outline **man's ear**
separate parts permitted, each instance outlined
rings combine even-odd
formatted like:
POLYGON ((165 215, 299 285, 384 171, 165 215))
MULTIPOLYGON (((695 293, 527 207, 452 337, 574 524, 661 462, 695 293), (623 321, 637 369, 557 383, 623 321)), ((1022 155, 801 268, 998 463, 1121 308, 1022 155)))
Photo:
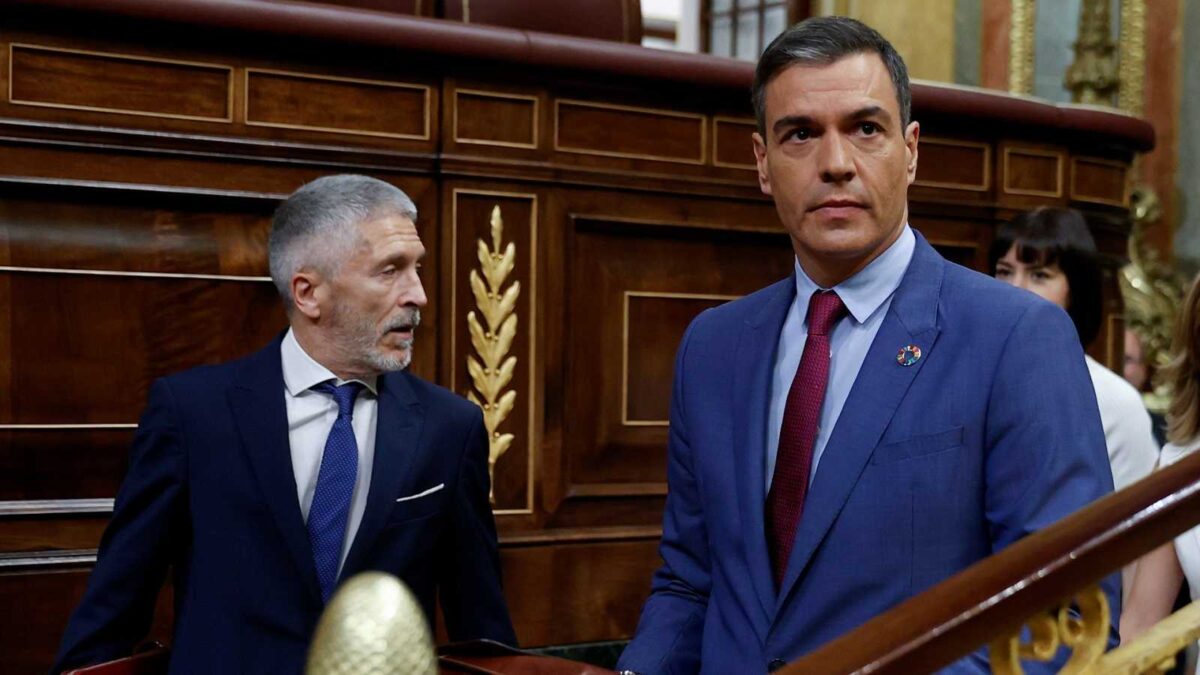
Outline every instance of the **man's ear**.
POLYGON ((322 277, 314 271, 307 269, 302 269, 294 274, 290 283, 293 304, 297 311, 314 321, 320 318, 321 313, 320 304, 320 298, 323 294, 322 277))
POLYGON ((759 182, 761 191, 766 195, 772 195, 767 162, 767 149, 765 141, 758 132, 753 132, 752 137, 753 149, 755 156, 759 182))
POLYGON ((914 182, 916 174, 918 162, 918 144, 920 132, 919 122, 913 121, 908 126, 905 132, 905 139, 907 170, 907 183, 910 185, 914 182))

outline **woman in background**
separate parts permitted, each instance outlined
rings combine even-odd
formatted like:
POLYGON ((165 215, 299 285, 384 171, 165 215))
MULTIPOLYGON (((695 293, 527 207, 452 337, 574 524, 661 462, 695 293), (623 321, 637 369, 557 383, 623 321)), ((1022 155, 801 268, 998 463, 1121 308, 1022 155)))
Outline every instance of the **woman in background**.
MULTIPOLYGON (((1041 208, 1022 214, 999 229, 991 250, 991 268, 997 279, 1028 290, 1065 309, 1073 321, 1082 344, 1086 347, 1099 333, 1102 314, 1101 272, 1094 240, 1082 215, 1073 209, 1041 208)), ((1151 421, 1138 392, 1124 379, 1089 356, 1085 356, 1098 404, 1116 490, 1146 476, 1156 464, 1159 448, 1153 437, 1151 421)), ((1127 575, 1125 589, 1131 579, 1127 575)))
MULTIPOLYGON (((1140 560, 1121 618, 1120 631, 1123 642, 1130 640, 1151 627, 1171 612, 1182 581, 1187 576, 1193 602, 1200 596, 1200 528, 1194 528, 1176 537, 1174 541, 1155 550, 1140 560)), ((1200 447, 1200 277, 1196 277, 1183 303, 1175 332, 1172 349, 1172 361, 1162 372, 1165 381, 1170 385, 1171 401, 1167 414, 1169 442, 1163 447, 1159 466, 1166 466, 1179 460, 1200 447)))

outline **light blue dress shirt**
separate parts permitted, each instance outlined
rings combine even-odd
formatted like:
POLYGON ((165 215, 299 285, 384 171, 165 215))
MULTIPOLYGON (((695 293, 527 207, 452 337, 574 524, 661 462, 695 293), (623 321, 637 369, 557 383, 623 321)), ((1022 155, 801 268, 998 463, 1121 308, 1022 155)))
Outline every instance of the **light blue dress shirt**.
MULTIPOLYGON (((767 432, 766 491, 769 492, 778 453, 779 439, 788 393, 800 361, 807 336, 806 314, 811 295, 819 290, 835 290, 849 311, 847 315, 834 326, 830 339, 831 353, 829 380, 821 412, 809 481, 811 485, 823 452, 864 360, 912 258, 915 246, 915 236, 906 223, 900 236, 891 246, 859 272, 831 289, 822 289, 808 277, 797 260, 795 264, 796 295, 781 330, 772 382, 767 432)), ((906 345, 896 345, 897 351, 906 345)))

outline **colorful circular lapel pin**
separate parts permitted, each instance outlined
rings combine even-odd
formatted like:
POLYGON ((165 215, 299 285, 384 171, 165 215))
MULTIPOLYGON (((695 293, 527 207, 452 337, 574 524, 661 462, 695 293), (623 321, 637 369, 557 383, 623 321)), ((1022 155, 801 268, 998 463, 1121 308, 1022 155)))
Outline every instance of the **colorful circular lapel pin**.
POLYGON ((900 349, 896 359, 898 364, 905 367, 913 365, 921 358, 922 354, 921 350, 918 346, 910 344, 900 349))

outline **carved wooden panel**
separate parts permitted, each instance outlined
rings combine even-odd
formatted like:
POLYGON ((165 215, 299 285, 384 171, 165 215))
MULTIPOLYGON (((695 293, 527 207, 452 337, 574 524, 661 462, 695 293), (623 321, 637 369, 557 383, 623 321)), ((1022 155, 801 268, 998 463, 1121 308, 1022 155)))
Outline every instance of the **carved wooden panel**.
POLYGON ((572 310, 565 337, 569 362, 563 451, 570 456, 568 494, 579 496, 620 493, 637 494, 665 483, 666 409, 676 351, 686 325, 702 310, 790 276, 793 258, 783 233, 733 232, 645 222, 636 226, 599 215, 575 218, 570 249, 567 304, 572 310))
POLYGON ((232 67, 118 53, 68 49, 30 44, 11 44, 9 56, 10 79, 8 97, 10 103, 46 107, 217 122, 230 122, 232 118, 232 67))
POLYGON ((1123 207, 1127 205, 1128 193, 1127 164, 1096 158, 1074 157, 1071 161, 1071 199, 1076 200, 1123 207))
POLYGON ((1040 197, 1059 198, 1063 196, 1064 153, 1056 151, 1022 147, 1007 146, 1003 152, 1003 191, 1008 194, 1040 197))
POLYGON ((619 539, 566 544, 553 548, 526 546, 505 547, 501 556, 506 595, 519 642, 524 647, 630 638, 650 588, 651 571, 661 563, 657 553, 657 537, 624 542, 619 539))
POLYGON ((918 152, 918 170, 914 185, 918 186, 975 192, 985 192, 991 189, 991 146, 986 143, 936 138, 924 136, 919 139, 918 152))
MULTIPOLYGON (((31 570, 13 573, 0 568, 0 606, 21 609, 0 613, 0 634, 3 638, 5 672, 17 674, 47 672, 51 665, 68 618, 84 592, 88 571, 76 568, 58 571, 31 570)), ((159 598, 155 621, 150 632, 150 637, 168 644, 171 635, 169 593, 163 593, 159 598)))
POLYGON ((706 121, 705 116, 657 109, 564 99, 555 100, 555 150, 562 152, 690 164, 703 164, 706 156, 706 121))
POLYGON ((453 103, 454 129, 453 139, 455 143, 530 149, 538 148, 539 138, 539 100, 537 96, 473 89, 455 89, 453 103))
POLYGON ((431 132, 431 90, 429 86, 409 83, 246 68, 246 123, 250 125, 406 139, 429 140, 431 132))
POLYGON ((716 116, 713 120, 713 164, 720 167, 754 170, 756 166, 751 136, 757 129, 754 118, 731 118, 716 116))

